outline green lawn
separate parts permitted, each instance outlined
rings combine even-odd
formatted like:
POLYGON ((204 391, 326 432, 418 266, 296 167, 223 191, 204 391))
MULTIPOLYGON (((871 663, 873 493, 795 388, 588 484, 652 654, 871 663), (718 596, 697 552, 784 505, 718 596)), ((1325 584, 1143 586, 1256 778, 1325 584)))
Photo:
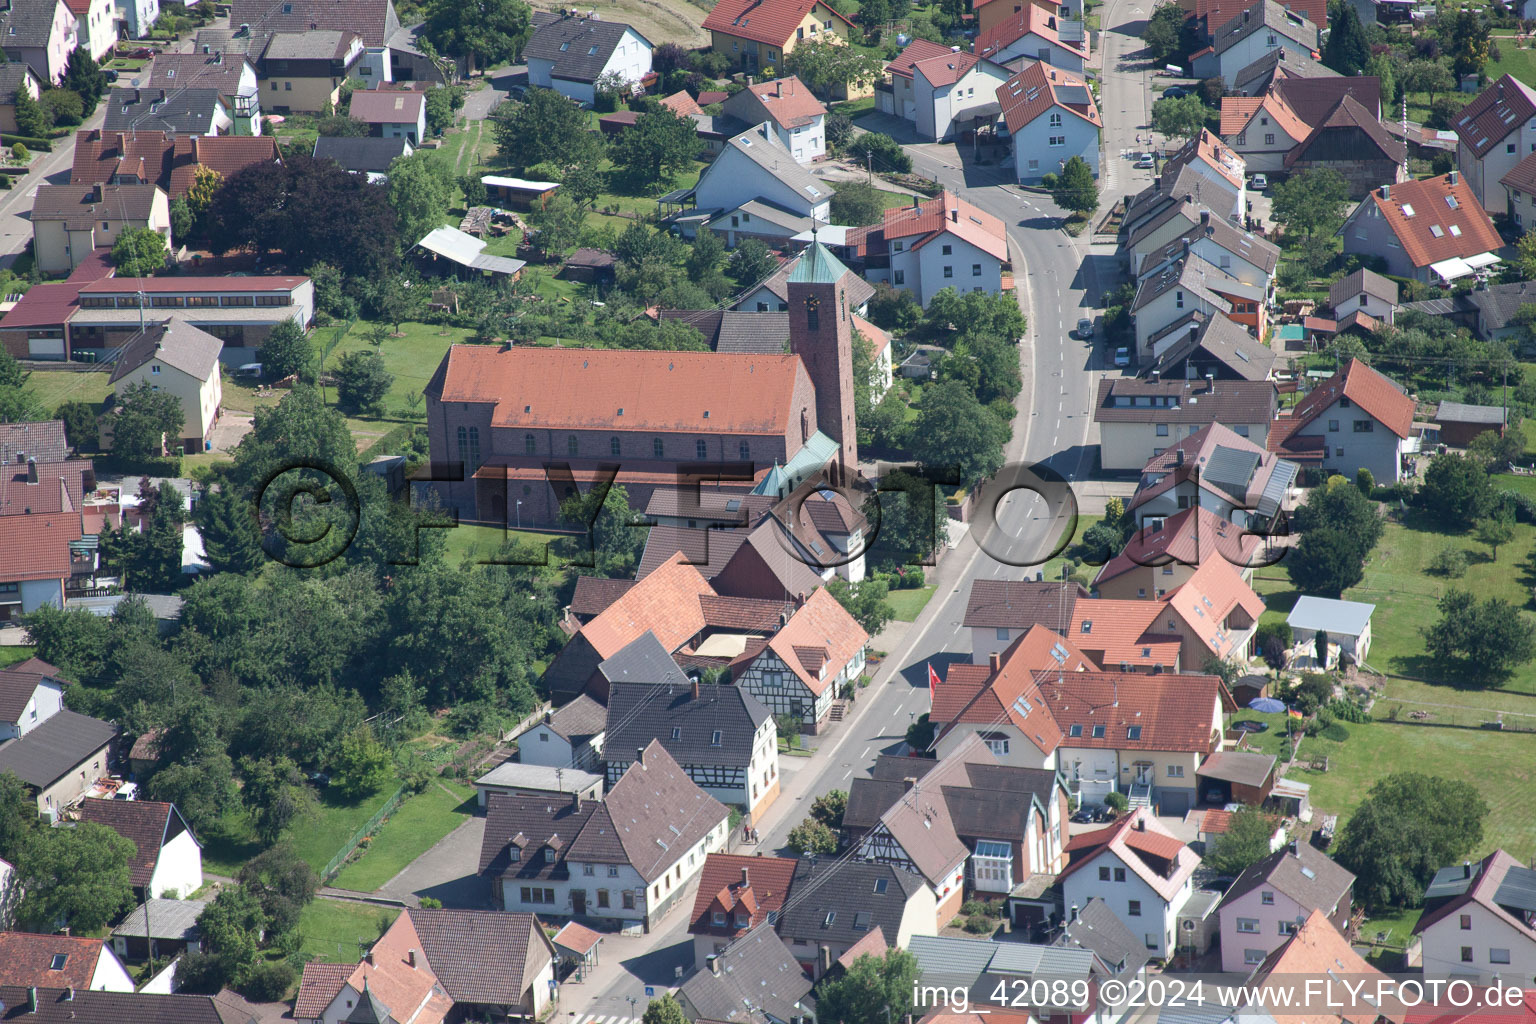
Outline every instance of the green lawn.
POLYGON ((936 589, 935 585, 927 585, 922 587, 890 591, 887 600, 895 611, 894 617, 899 621, 912 622, 916 619, 933 595, 936 589))
POLYGON ((6 646, 0 648, 0 669, 25 660, 35 654, 35 648, 28 646, 6 646))
POLYGON ((472 788, 438 780, 422 792, 412 797, 396 810, 377 831, 362 857, 349 865, 334 880, 335 887, 372 893, 474 814, 475 800, 472 788))
POLYGON ((108 372, 79 372, 60 370, 33 370, 29 374, 25 383, 26 389, 34 393, 47 411, 52 412, 65 402, 78 400, 99 404, 111 391, 108 372))
POLYGON ((1497 44, 1500 56, 1499 61, 1490 61, 1486 70, 1488 82, 1492 82, 1506 74, 1510 74, 1523 82, 1536 81, 1536 50, 1517 48, 1514 38, 1509 36, 1494 36, 1491 40, 1497 44))
MULTIPOLYGON (((381 419, 404 422, 413 420, 405 397, 412 392, 420 394, 442 360, 450 345, 468 339, 474 332, 468 329, 408 322, 401 325, 401 337, 388 337, 379 349, 383 356, 387 370, 396 377, 383 402, 384 410, 381 419)), ((373 349, 368 336, 376 325, 371 322, 358 320, 327 358, 330 365, 346 352, 373 349)), ((317 347, 329 341, 329 329, 320 329, 314 336, 317 347)), ((425 411, 424 400, 416 409, 425 411)))
POLYGON ((349 802, 322 796, 313 815, 290 828, 289 833, 297 853, 317 871, 321 870, 363 824, 382 807, 395 788, 391 783, 378 792, 362 799, 349 802))
POLYGON ((298 926, 301 939, 300 953, 306 958, 326 962, 356 963, 361 953, 373 944, 398 914, 398 910, 364 904, 317 898, 302 910, 298 926))
MULTIPOLYGON (((498 526, 471 524, 461 524, 447 530, 446 559, 449 564, 456 564, 467 555, 476 559, 493 559, 508 540, 525 547, 530 544, 543 545, 555 539, 558 535, 498 526)), ((553 560, 558 556, 551 554, 553 560)))

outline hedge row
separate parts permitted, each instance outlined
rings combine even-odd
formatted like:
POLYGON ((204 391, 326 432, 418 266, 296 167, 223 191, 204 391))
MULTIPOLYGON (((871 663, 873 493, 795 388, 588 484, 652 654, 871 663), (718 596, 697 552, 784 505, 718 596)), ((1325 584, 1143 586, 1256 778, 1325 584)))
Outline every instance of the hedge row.
POLYGON ((21 142, 29 151, 50 151, 54 148, 51 140, 10 134, 6 133, 0 133, 0 144, 9 147, 21 142))

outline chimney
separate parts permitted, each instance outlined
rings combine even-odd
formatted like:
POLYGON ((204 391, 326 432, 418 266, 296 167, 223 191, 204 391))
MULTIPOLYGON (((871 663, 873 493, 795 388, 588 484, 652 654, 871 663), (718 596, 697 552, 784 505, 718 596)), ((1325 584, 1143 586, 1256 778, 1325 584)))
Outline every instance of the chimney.
POLYGON ((1299 843, 1297 839, 1293 839, 1288 843, 1289 853, 1292 856, 1299 856, 1299 843))
POLYGON ((644 748, 639 746, 636 750, 636 759, 635 763, 639 765, 643 768, 645 767, 643 759, 644 748))
POLYGON ((1160 371, 1155 369, 1150 372, 1150 381, 1157 384, 1160 380, 1160 371))
POLYGON ((775 83, 776 87, 775 95, 782 98, 783 94, 783 80, 781 79, 775 83))
POLYGON ((417 958, 417 951, 414 949, 408 949, 406 956, 407 965, 413 968, 417 966, 416 962, 417 958))
POLYGON ((741 874, 741 884, 742 888, 750 888, 749 868, 743 866, 741 874))
POLYGON ((824 975, 830 970, 833 960, 831 948, 823 944, 819 950, 819 957, 821 969, 820 973, 824 975))
POLYGON ((951 222, 958 223, 958 207, 950 211, 950 215, 951 222))
POLYGON ((374 956, 371 949, 363 954, 363 962, 371 966, 374 964, 374 956))
POLYGON ((1080 913, 1078 904, 1073 903, 1070 908, 1070 914, 1069 921, 1074 922, 1078 920, 1080 913))
POLYGON ((904 792, 909 792, 915 787, 917 780, 915 777, 904 777, 903 780, 904 792))
POLYGON ((104 187, 102 183, 94 183, 92 191, 93 201, 99 203, 104 201, 104 187))
POLYGON ((1135 830, 1139 832, 1146 832, 1146 820, 1145 816, 1138 816, 1135 823, 1135 830))
POLYGON ((552 723, 552 710, 547 710, 544 715, 544 722, 547 724, 552 723))
POLYGON ((1211 215, 1211 211, 1208 209, 1202 209, 1200 215, 1200 222, 1202 225, 1206 225, 1210 223, 1211 215))
POLYGON ((17 457, 17 465, 25 465, 27 458, 26 453, 18 450, 17 457))
POLYGON ((1181 467, 1184 465, 1184 450, 1180 448, 1175 451, 1175 467, 1181 467))
POLYGON ((1447 173, 1447 185, 1454 186, 1458 184, 1459 175, 1457 170, 1453 169, 1447 173))
POLYGON ((35 458, 28 458, 27 463, 27 482, 30 484, 37 484, 39 480, 37 465, 35 458))
POLYGON ((692 700, 696 702, 699 700, 699 691, 700 685, 698 677, 696 676, 691 679, 691 686, 692 700))
POLYGON ((710 973, 718 977, 720 974, 719 957, 716 953, 707 957, 707 962, 710 973))
POLYGON ((992 672, 996 673, 1000 670, 1001 664, 1001 656, 1000 652, 992 652, 990 655, 990 667, 992 672))
POLYGON ((1390 183, 1382 185, 1381 191, 1383 200, 1390 200, 1390 183))
POLYGON ((74 1000, 75 991, 73 986, 66 986, 63 996, 63 1001, 70 1002, 74 1000))
POLYGON ((573 811, 578 812, 582 809, 582 797, 581 792, 577 791, 572 793, 571 807, 573 811))
POLYGON ((1470 861, 1464 861, 1463 866, 1463 877, 1470 879, 1472 876, 1470 861))

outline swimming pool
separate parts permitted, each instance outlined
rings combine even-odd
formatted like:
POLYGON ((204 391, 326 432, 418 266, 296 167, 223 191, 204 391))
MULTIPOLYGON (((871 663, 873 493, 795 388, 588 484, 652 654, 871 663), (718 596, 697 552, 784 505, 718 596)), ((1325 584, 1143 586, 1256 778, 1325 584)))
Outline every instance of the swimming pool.
POLYGON ((1276 332, 1277 338, 1283 341, 1290 340, 1300 341, 1305 339, 1305 331, 1302 324, 1287 324, 1279 325, 1276 332))

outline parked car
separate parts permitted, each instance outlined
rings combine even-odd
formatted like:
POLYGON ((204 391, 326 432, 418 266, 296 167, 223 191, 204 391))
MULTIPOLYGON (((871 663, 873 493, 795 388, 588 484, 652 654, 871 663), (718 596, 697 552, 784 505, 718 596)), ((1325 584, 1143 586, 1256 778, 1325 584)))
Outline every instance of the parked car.
POLYGON ((1174 86, 1163 91, 1160 98, 1180 98, 1190 94, 1188 90, 1182 87, 1174 86))
POLYGON ((512 98, 521 99, 525 97, 528 91, 528 86, 520 84, 510 86, 509 93, 512 98))
POLYGON ((1261 191, 1267 188, 1268 184, 1267 177, 1264 173, 1255 173, 1250 180, 1250 187, 1257 191, 1261 191))
POLYGON ((141 47, 132 51, 127 55, 129 59, 147 59, 155 56, 155 51, 148 47, 141 47))
POLYGON ((104 78, 108 83, 118 81, 119 73, 114 69, 104 69, 102 72, 104 78))
POLYGON ((1082 340, 1091 340, 1093 335, 1094 325, 1092 318, 1080 318, 1077 323, 1076 328, 1076 336, 1082 340))
POLYGON ((1117 368, 1124 368, 1130 365, 1130 359, 1128 347, 1122 346, 1115 349, 1114 364, 1117 368))
POLYGON ((1081 807, 1071 815, 1069 820, 1073 823, 1091 823, 1094 819, 1094 811, 1087 807, 1081 807))
POLYGON ((1149 152, 1144 152, 1139 157, 1135 163, 1134 167, 1145 169, 1151 169, 1155 167, 1155 160, 1153 154, 1149 152))

